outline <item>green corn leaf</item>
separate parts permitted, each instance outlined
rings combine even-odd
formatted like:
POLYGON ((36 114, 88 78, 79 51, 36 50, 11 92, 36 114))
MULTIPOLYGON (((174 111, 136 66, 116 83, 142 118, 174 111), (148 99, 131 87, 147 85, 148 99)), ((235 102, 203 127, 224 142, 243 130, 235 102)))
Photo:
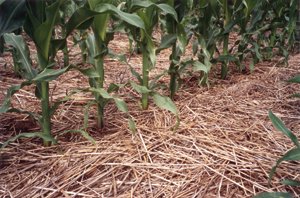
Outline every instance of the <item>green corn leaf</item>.
POLYGON ((84 130, 86 131, 88 127, 88 123, 90 108, 92 105, 96 104, 96 103, 95 101, 92 101, 88 102, 84 109, 84 119, 83 130, 84 130))
POLYGON ((177 37, 177 35, 175 34, 170 34, 163 36, 163 37, 161 41, 160 46, 159 46, 157 50, 156 48, 156 53, 158 53, 162 50, 169 48, 175 43, 176 43, 177 37))
POLYGON ((63 98, 58 101, 54 102, 50 109, 49 115, 52 116, 53 116, 55 112, 61 104, 63 104, 67 102, 71 99, 71 98, 70 94, 69 96, 67 96, 63 98))
POLYGON ((128 108, 125 102, 121 99, 117 98, 113 98, 115 103, 117 107, 121 112, 128 113, 128 108))
POLYGON ((43 139, 45 141, 53 143, 51 144, 56 144, 57 142, 54 138, 44 133, 40 132, 34 132, 32 133, 21 133, 11 138, 2 144, 1 147, 2 148, 6 147, 8 144, 13 142, 17 140, 17 139, 24 138, 38 138, 36 137, 43 139))
POLYGON ((91 92, 100 94, 103 98, 108 99, 113 99, 113 98, 105 89, 101 88, 89 88, 89 89, 91 92))
POLYGON ((24 0, 2 0, 0 6, 0 37, 5 33, 10 33, 19 28, 23 25, 26 14, 26 4, 25 6, 26 1, 24 0))
POLYGON ((123 63, 128 64, 127 59, 125 54, 117 54, 112 51, 109 49, 108 50, 108 55, 109 57, 117 60, 123 63))
POLYGON ((276 129, 280 131, 292 140, 293 143, 298 147, 300 147, 299 141, 298 140, 296 136, 287 128, 286 127, 282 121, 271 112, 273 111, 269 111, 269 117, 271 120, 276 129))
POLYGON ((52 4, 50 6, 46 7, 46 20, 41 24, 37 26, 33 27, 27 27, 27 29, 33 29, 33 39, 38 49, 39 54, 42 56, 44 61, 48 62, 49 56, 50 58, 51 40, 52 34, 59 16, 59 9, 63 1, 64 0, 60 0, 56 1, 52 4))
POLYGON ((135 0, 131 1, 131 10, 136 10, 142 8, 148 8, 152 6, 158 8, 166 14, 170 14, 176 21, 178 21, 178 17, 176 11, 175 12, 174 8, 167 4, 157 4, 152 2, 148 0, 141 1, 139 0, 135 0))
POLYGON ((188 45, 188 36, 186 32, 185 27, 183 24, 178 24, 177 27, 177 34, 178 46, 180 50, 181 53, 184 53, 187 45, 188 45))
POLYGON ((281 162, 286 161, 299 161, 300 159, 300 148, 294 148, 289 151, 282 157, 278 160, 277 160, 276 164, 272 169, 269 175, 269 184, 271 180, 274 175, 277 168, 280 164, 281 162))
POLYGON ((128 121, 129 130, 134 134, 136 133, 137 129, 136 130, 136 125, 132 118, 129 118, 128 121))
POLYGON ((120 10, 116 7, 110 4, 98 4, 95 10, 100 13, 104 13, 109 11, 114 14, 115 14, 122 20, 136 27, 143 29, 145 29, 145 27, 144 23, 139 16, 135 14, 131 14, 124 12, 120 10))
POLYGON ((278 192, 263 192, 265 193, 261 193, 253 197, 256 198, 293 198, 293 197, 290 193, 278 192))
POLYGON ((108 88, 107 91, 108 93, 117 92, 119 90, 120 86, 116 84, 112 83, 111 83, 108 88))
POLYGON ((21 67, 20 69, 20 73, 24 79, 30 80, 34 78, 37 74, 37 72, 32 66, 31 62, 29 49, 24 40, 22 36, 12 33, 10 34, 4 34, 4 39, 7 44, 12 46, 15 48, 16 52, 17 61, 21 67))
POLYGON ((65 26, 66 28, 66 34, 67 36, 71 34, 73 30, 78 29, 86 29, 91 25, 93 21, 92 20, 94 17, 95 16, 99 15, 99 13, 93 11, 87 8, 83 7, 81 7, 74 12, 68 21, 65 26), (87 23, 89 24, 86 24, 87 23))
POLYGON ((202 71, 206 73, 209 73, 210 69, 210 65, 208 65, 208 66, 198 61, 194 61, 193 66, 193 70, 194 72, 198 71, 202 71))
POLYGON ((41 120, 41 116, 36 113, 28 111, 15 108, 11 108, 6 111, 7 112, 12 112, 20 114, 26 114, 28 115, 36 121, 39 121, 37 122, 42 123, 40 122, 41 120))
POLYGON ((223 62, 234 62, 238 60, 238 58, 233 55, 220 55, 217 59, 218 61, 223 62))
MULTIPOLYGON (((96 44, 95 37, 93 33, 89 33, 85 41, 84 41, 85 43, 88 56, 88 63, 93 64, 91 65, 95 65, 96 48, 96 44)), ((96 74, 98 75, 100 74, 96 74)), ((99 77, 101 76, 97 76, 99 77)))
POLYGON ((117 107, 121 112, 128 113, 128 109, 126 104, 122 99, 115 97, 111 96, 107 91, 102 88, 89 88, 90 91, 94 93, 98 93, 102 97, 108 100, 113 99, 117 107))
POLYGON ((65 131, 60 135, 63 135, 67 133, 78 133, 80 134, 89 141, 93 143, 93 144, 97 144, 96 143, 95 139, 91 136, 90 137, 89 133, 84 130, 79 129, 77 130, 69 130, 65 131))
POLYGON ((34 78, 31 80, 35 82, 50 81, 55 80, 57 78, 61 75, 63 74, 71 68, 71 66, 67 67, 66 67, 62 69, 49 69, 47 68, 45 69, 34 78))
POLYGON ((300 75, 298 75, 288 80, 287 82, 294 83, 300 83, 300 75))
POLYGON ((173 7, 170 6, 166 4, 156 4, 155 6, 162 10, 165 14, 169 14, 170 15, 177 21, 178 21, 178 17, 176 12, 173 7))
POLYGON ((285 185, 294 186, 300 186, 300 181, 294 180, 282 180, 281 183, 285 185))
POLYGON ((169 111, 175 115, 178 115, 178 112, 176 106, 170 98, 165 96, 161 96, 160 94, 154 93, 153 96, 154 102, 159 108, 164 109, 169 111))
POLYGON ((150 36, 147 35, 146 37, 147 43, 146 48, 148 53, 147 53, 149 58, 151 62, 150 62, 148 70, 149 68, 149 70, 153 69, 154 65, 155 67, 156 61, 156 54, 155 50, 156 52, 155 48, 156 48, 154 43, 152 39, 151 40, 150 36))
POLYGON ((140 73, 136 72, 136 70, 132 67, 129 65, 130 69, 131 72, 134 77, 136 77, 136 78, 139 82, 141 85, 143 83, 143 79, 142 78, 139 74, 140 73))
POLYGON ((149 93, 153 92, 147 88, 147 87, 139 85, 134 82, 131 81, 130 83, 133 89, 139 93, 144 94, 149 93))
POLYGON ((0 107, 0 113, 4 113, 8 111, 10 109, 11 105, 11 98, 13 95, 14 94, 25 86, 31 85, 33 83, 29 81, 26 81, 24 82, 19 85, 11 86, 7 91, 6 98, 5 96, 4 101, 0 107))
POLYGON ((89 78, 99 78, 100 76, 98 72, 95 72, 97 71, 93 68, 89 68, 85 69, 76 68, 77 70, 81 72, 81 73, 89 78))

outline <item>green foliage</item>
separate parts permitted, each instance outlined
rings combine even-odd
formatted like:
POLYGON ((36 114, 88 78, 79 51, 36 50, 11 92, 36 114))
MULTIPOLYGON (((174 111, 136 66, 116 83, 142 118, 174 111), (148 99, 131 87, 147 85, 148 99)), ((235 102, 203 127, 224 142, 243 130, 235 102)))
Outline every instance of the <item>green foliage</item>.
MULTIPOLYGON (((22 137, 41 137, 44 141, 44 145, 54 144, 56 142, 51 133, 51 116, 57 105, 55 103, 52 107, 49 100, 49 82, 55 79, 59 76, 67 71, 71 67, 66 67, 62 69, 54 69, 52 62, 58 50, 62 48, 66 43, 66 37, 57 41, 53 37, 55 27, 59 18, 59 10, 63 0, 59 0, 51 4, 46 3, 45 1, 31 1, 26 3, 27 11, 27 17, 24 24, 24 29, 34 42, 36 46, 37 50, 39 66, 37 72, 33 67, 29 55, 29 51, 21 37, 13 34, 6 34, 5 39, 8 44, 14 47, 17 56, 15 58, 17 63, 19 64, 20 70, 25 81, 19 85, 11 87, 8 91, 4 102, 0 108, 0 113, 9 112, 19 112, 24 113, 24 111, 13 108, 10 101, 12 95, 25 86, 32 84, 36 85, 36 97, 41 100, 42 113, 37 120, 41 126, 41 132, 33 133, 22 133, 12 138, 2 145, 4 146, 8 143, 22 137)), ((69 28, 66 36, 72 32, 72 30, 80 26, 80 24, 75 24, 71 20, 67 25, 69 28)), ((87 21, 89 18, 85 18, 87 21)), ((30 113, 28 114, 32 115, 34 114, 30 113)))

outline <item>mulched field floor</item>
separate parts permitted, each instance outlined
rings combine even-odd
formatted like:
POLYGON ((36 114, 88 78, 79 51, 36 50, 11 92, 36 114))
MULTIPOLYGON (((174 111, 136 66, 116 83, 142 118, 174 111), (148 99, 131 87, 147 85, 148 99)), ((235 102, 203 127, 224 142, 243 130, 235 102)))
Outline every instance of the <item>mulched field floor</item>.
MULTIPOLYGON (((0 150, 0 197, 28 198, 43 197, 125 197, 151 197, 155 198, 170 197, 178 198, 197 197, 222 197, 226 198, 237 197, 241 198, 252 197, 259 192, 288 191, 299 197, 300 189, 281 185, 280 180, 284 178, 300 180, 300 162, 284 163, 280 165, 270 186, 268 183, 268 174, 278 158, 294 146, 292 142, 273 127, 268 117, 268 111, 272 110, 299 138, 300 120, 300 100, 289 96, 300 91, 300 86, 284 81, 298 74, 300 69, 300 54, 290 55, 289 66, 282 65, 279 58, 256 65, 253 73, 241 74, 233 68, 227 80, 219 80, 219 69, 214 69, 210 76, 210 87, 199 87, 196 76, 184 76, 185 83, 177 94, 175 101, 180 113, 180 127, 175 131, 171 131, 177 119, 169 112, 161 110, 151 102, 148 110, 142 111, 139 105, 139 95, 128 86, 121 89, 117 94, 126 101, 137 126, 137 134, 132 134, 128 128, 126 115, 118 111, 114 104, 108 104, 105 114, 106 127, 102 130, 95 128, 95 110, 93 106, 89 113, 89 133, 97 140, 95 145, 76 134, 61 134, 66 130, 82 128, 85 105, 93 99, 92 95, 82 93, 74 95, 71 100, 61 106, 52 118, 53 132, 60 144, 44 148, 40 139, 21 139, 0 150)), ((38 131, 40 127, 25 115, 11 113, 0 115, 0 141, 2 142, 21 132, 38 131)), ((51 100, 56 101, 75 88, 88 86, 88 80, 77 71, 70 71, 51 83, 51 100)), ((22 81, 13 72, 10 54, 6 53, 0 57, 0 103, 3 102, 7 88, 22 81)), ((124 83, 133 78, 127 66, 111 58, 105 60, 107 85, 111 82, 124 83)), ((34 87, 30 86, 19 91, 13 98, 13 106, 40 113, 39 101, 34 96, 34 87)), ((168 67, 168 57, 170 52, 166 50, 158 56, 156 68, 151 72, 152 78, 168 67)), ((129 46, 125 36, 120 33, 110 45, 115 52, 126 52, 129 46)), ((131 55, 130 64, 139 71, 141 67, 141 55, 131 55)), ((71 61, 74 65, 82 60, 77 48, 71 48, 71 61)), ((159 82, 168 83, 168 77, 163 77, 159 82)), ((164 94, 168 94, 167 90, 163 90, 164 94)), ((62 60, 60 54, 57 60, 62 60)))

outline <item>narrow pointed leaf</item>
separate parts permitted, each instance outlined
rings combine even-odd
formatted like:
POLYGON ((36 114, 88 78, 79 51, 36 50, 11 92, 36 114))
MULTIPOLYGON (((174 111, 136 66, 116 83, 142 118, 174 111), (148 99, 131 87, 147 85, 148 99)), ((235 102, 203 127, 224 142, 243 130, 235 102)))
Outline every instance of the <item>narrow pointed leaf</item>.
POLYGON ((136 130, 136 125, 132 118, 129 118, 128 121, 129 129, 134 135, 136 133, 137 129, 136 130))
POLYGON ((143 29, 145 29, 145 27, 144 23, 138 15, 134 14, 127 13, 120 10, 116 7, 110 4, 98 4, 96 7, 96 11, 100 13, 105 13, 109 11, 112 13, 117 15, 122 20, 136 27, 143 29))
POLYGON ((113 99, 113 98, 105 89, 101 88, 89 88, 90 91, 96 93, 100 94, 103 98, 108 99, 113 99))
POLYGON ((33 79, 32 80, 32 81, 39 82, 46 81, 50 81, 54 80, 59 77, 59 76, 63 74, 70 69, 70 65, 69 67, 66 67, 62 69, 49 69, 47 68, 45 69, 40 73, 33 79))
POLYGON ((118 98, 114 98, 115 103, 117 107, 121 112, 128 113, 128 108, 126 104, 123 100, 118 98))
POLYGON ((13 142, 17 140, 17 139, 24 138, 35 138, 37 137, 43 139, 45 141, 52 142, 52 144, 56 144, 57 142, 54 138, 45 134, 41 132, 34 132, 32 133, 21 133, 11 138, 2 144, 1 147, 2 148, 6 147, 8 144, 13 142))
POLYGON ((296 136, 287 128, 286 127, 282 121, 271 112, 273 111, 269 111, 269 117, 271 120, 276 129, 280 131, 292 140, 293 143, 298 147, 300 147, 299 141, 298 140, 296 136))
POLYGON ((160 96, 162 95, 156 93, 154 94, 153 95, 154 102, 159 108, 167 110, 171 112, 175 115, 178 115, 178 112, 176 106, 170 98, 165 96, 160 96))
POLYGON ((63 132, 62 134, 71 133, 77 133, 81 134, 84 138, 91 142, 91 143, 96 144, 96 143, 95 139, 91 136, 90 137, 89 133, 84 130, 79 129, 77 130, 68 130, 63 132))
POLYGON ((131 81, 130 83, 133 89, 139 93, 143 94, 147 93, 151 93, 152 91, 147 88, 147 87, 139 85, 134 82, 131 81))

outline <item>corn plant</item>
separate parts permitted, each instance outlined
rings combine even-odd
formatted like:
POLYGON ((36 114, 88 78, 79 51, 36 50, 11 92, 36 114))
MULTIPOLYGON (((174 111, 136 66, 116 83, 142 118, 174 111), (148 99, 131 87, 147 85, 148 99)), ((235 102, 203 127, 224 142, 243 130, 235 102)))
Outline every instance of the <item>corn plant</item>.
POLYGON ((194 40, 193 45, 193 54, 198 57, 198 61, 194 64, 193 68, 194 72, 201 72, 202 74, 198 84, 208 85, 208 75, 212 66, 214 62, 213 58, 215 53, 218 52, 217 45, 218 41, 222 31, 221 27, 219 23, 219 18, 221 18, 221 13, 220 15, 221 10, 217 0, 212 0, 210 1, 206 0, 201 0, 196 2, 195 0, 193 10, 191 14, 191 23, 193 27, 192 31, 196 39, 194 40))
POLYGON ((161 20, 162 25, 162 29, 165 33, 161 40, 161 43, 159 47, 156 51, 157 54, 159 51, 170 47, 173 49, 169 58, 170 64, 168 72, 170 76, 169 88, 170 94, 170 99, 174 99, 175 94, 179 86, 178 81, 180 65, 181 65, 180 60, 182 55, 185 51, 188 41, 191 37, 191 31, 185 26, 188 26, 188 19, 187 17, 193 3, 192 1, 188 1, 168 0, 166 3, 175 9, 177 16, 177 21, 172 15, 168 14, 161 20))
POLYGON ((21 137, 37 137, 42 138, 45 146, 56 143, 56 141, 51 133, 51 117, 60 103, 64 101, 59 101, 51 106, 49 98, 49 82, 53 80, 70 69, 70 66, 60 69, 54 69, 55 62, 52 62, 58 50, 63 49, 66 42, 66 38, 74 29, 79 28, 82 24, 85 28, 87 25, 83 24, 94 16, 90 14, 83 14, 79 12, 74 13, 66 25, 66 37, 62 39, 55 39, 53 36, 55 27, 59 18, 59 10, 64 0, 60 0, 53 3, 48 3, 44 1, 26 1, 26 7, 22 8, 26 10, 26 18, 23 26, 26 33, 34 42, 37 50, 38 60, 38 68, 36 69, 32 66, 28 50, 24 44, 24 42, 20 36, 16 36, 13 34, 8 34, 4 36, 5 40, 17 50, 20 54, 20 61, 23 68, 22 73, 24 73, 24 81, 19 85, 13 86, 8 89, 6 97, 0 109, 0 113, 9 112, 13 112, 26 113, 35 118, 41 124, 41 131, 33 133, 22 133, 12 138, 2 145, 4 146, 21 137), (19 89, 32 84, 36 85, 36 97, 41 100, 41 106, 42 112, 40 116, 31 112, 21 110, 11 107, 11 98, 19 89))
POLYGON ((160 13, 162 12, 171 16, 177 21, 177 15, 175 10, 170 6, 168 4, 158 3, 146 0, 142 1, 128 0, 126 3, 126 8, 129 13, 136 13, 143 21, 145 25, 145 29, 140 29, 136 28, 128 27, 130 36, 137 44, 142 53, 142 76, 132 69, 132 72, 139 82, 142 87, 143 88, 139 88, 132 82, 133 87, 140 93, 142 94, 141 104, 143 109, 147 109, 148 107, 149 93, 151 92, 149 84, 149 72, 154 68, 156 60, 156 51, 154 43, 152 39, 152 35, 154 28, 158 25, 159 17, 160 13))
MULTIPOLYGON (((244 24, 239 23, 241 39, 235 43, 238 45, 238 54, 239 59, 237 63, 241 65, 242 61, 249 55, 253 58, 249 69, 253 69, 254 64, 265 59, 271 59, 274 55, 274 49, 278 49, 277 51, 287 59, 288 57, 288 53, 287 49, 289 50, 293 44, 296 19, 296 0, 285 1, 280 0, 276 1, 259 1, 255 2, 249 1, 244 6, 244 10, 247 12, 244 24)), ((244 69, 243 65, 242 69, 244 69)))
POLYGON ((108 101, 113 99, 120 111, 127 113, 128 112, 127 107, 123 100, 109 95, 112 92, 118 89, 118 87, 115 83, 110 85, 107 91, 104 88, 105 81, 104 74, 105 71, 104 66, 104 59, 109 51, 108 46, 109 42, 113 39, 114 33, 114 27, 109 27, 110 23, 113 23, 112 16, 122 21, 131 26, 143 29, 144 25, 143 21, 135 14, 131 14, 123 12, 113 5, 113 1, 105 0, 100 1, 92 0, 88 0, 87 6, 88 8, 82 8, 82 12, 85 9, 85 13, 89 8, 89 12, 95 13, 95 16, 92 25, 91 25, 93 33, 88 35, 85 44, 86 45, 89 57, 89 61, 93 66, 92 68, 81 70, 89 79, 89 82, 91 89, 88 89, 94 94, 97 107, 97 124, 98 128, 104 128, 104 108, 108 101))

